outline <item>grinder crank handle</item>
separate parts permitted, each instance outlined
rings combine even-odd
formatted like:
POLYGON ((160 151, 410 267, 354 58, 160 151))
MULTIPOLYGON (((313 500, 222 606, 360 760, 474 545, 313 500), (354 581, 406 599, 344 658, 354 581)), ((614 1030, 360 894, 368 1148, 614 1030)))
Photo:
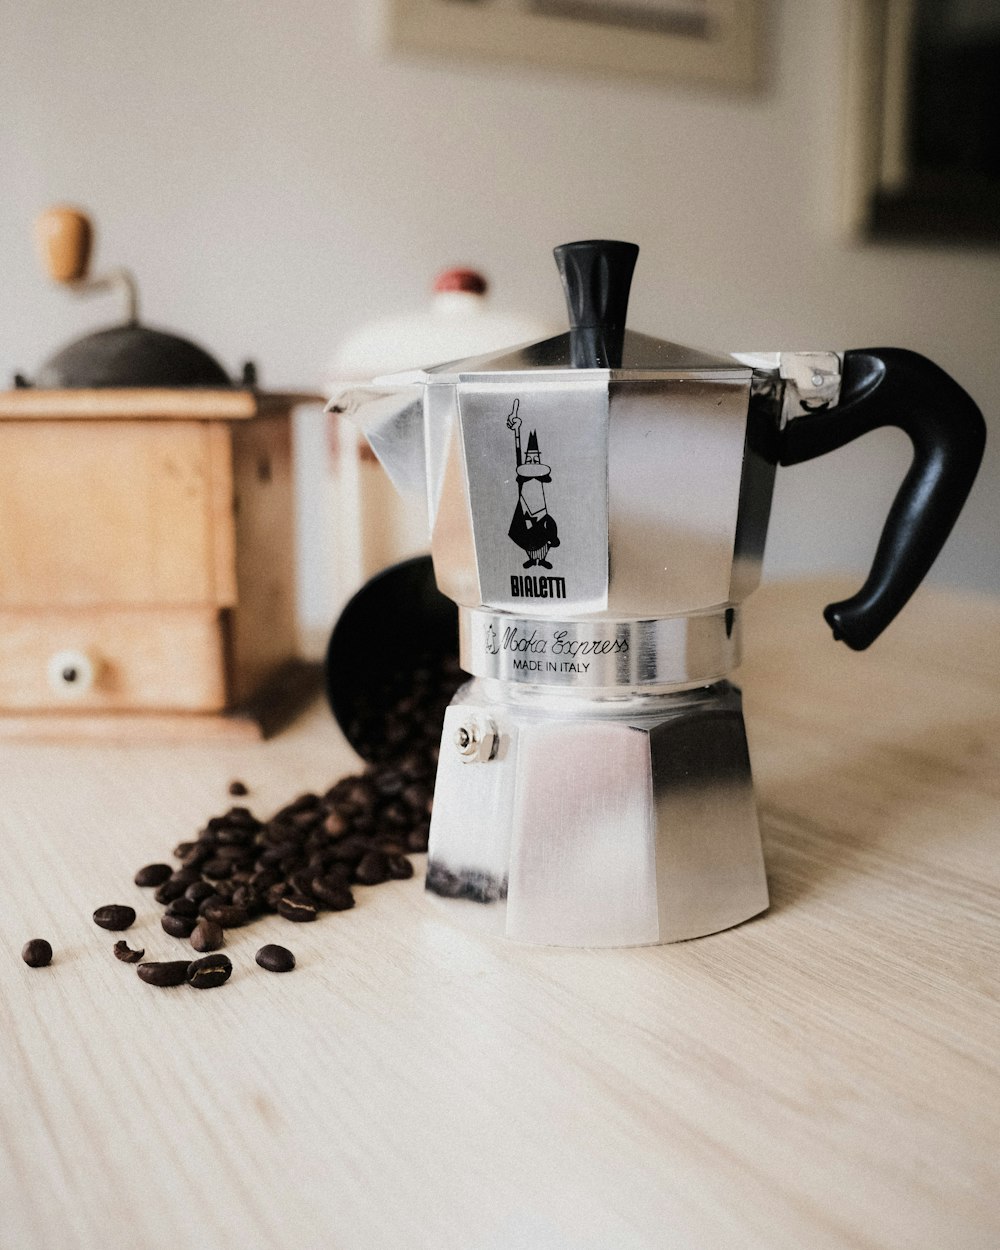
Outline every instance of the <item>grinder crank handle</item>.
POLYGON ((835 637, 856 651, 867 648, 899 613, 927 573, 948 536, 976 477, 985 444, 985 422, 975 402, 952 378, 930 360, 914 352, 896 348, 869 348, 847 351, 844 357, 839 406, 790 420, 781 435, 779 464, 792 466, 831 451, 878 427, 896 425, 911 438, 915 456, 889 511, 868 578, 854 597, 828 605, 823 614, 835 637))
POLYGON ((126 307, 126 324, 138 323, 138 292, 136 280, 129 270, 119 267, 97 276, 91 276, 89 270, 94 238, 93 225, 88 215, 78 208, 65 205, 55 205, 41 213, 35 223, 35 241, 42 264, 51 279, 79 294, 89 294, 118 289, 124 295, 126 307))

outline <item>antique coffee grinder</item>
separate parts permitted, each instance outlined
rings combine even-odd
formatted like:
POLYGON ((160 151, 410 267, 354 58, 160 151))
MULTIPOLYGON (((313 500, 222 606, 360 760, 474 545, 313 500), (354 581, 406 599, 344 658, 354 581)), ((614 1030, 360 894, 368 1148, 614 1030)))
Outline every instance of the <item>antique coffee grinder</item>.
MULTIPOLYGON (((385 378, 340 397, 330 406, 353 414, 398 487, 425 492, 437 585, 458 606, 461 666, 473 678, 458 691, 445 716, 430 836, 427 888, 450 902, 458 916, 515 940, 544 944, 607 946, 672 942, 726 929, 766 909, 768 896, 739 691, 726 678, 740 660, 740 603, 758 585, 775 469, 826 453, 881 425, 896 424, 914 441, 914 461, 890 511, 869 578, 856 596, 825 609, 834 636, 857 650, 870 645, 906 603, 943 545, 976 475, 984 442, 983 419, 967 394, 932 362, 902 349, 713 356, 625 329, 626 306, 637 247, 599 239, 556 248, 570 313, 569 333, 503 352, 385 378)), ((399 603, 397 635, 420 626, 399 603)))

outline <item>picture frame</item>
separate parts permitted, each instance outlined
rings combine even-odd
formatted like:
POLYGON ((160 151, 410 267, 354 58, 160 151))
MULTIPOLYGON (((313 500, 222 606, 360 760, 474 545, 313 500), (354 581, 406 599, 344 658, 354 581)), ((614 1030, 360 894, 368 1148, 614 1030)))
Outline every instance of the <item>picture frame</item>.
POLYGON ((996 83, 1000 81, 1000 8, 986 3, 971 6, 960 0, 937 0, 931 5, 912 0, 852 0, 848 23, 843 148, 842 220, 847 238, 861 242, 926 242, 994 247, 1000 245, 1000 141, 996 83))
POLYGON ((528 64, 551 69, 626 75, 666 83, 699 83, 728 88, 751 88, 759 84, 761 69, 760 42, 762 0, 386 0, 385 34, 390 51, 528 64))

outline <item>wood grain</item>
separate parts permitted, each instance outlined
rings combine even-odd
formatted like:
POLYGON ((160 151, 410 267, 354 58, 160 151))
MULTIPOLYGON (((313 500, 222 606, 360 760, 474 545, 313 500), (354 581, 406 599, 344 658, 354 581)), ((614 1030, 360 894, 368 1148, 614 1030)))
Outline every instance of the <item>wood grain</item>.
POLYGON ((0 421, 0 606, 41 608, 122 604, 171 605, 212 603, 215 597, 213 549, 214 497, 208 471, 209 426, 203 421, 133 423, 65 420, 41 423, 0 421))
POLYGON ((300 404, 324 404, 322 397, 310 392, 257 392, 248 390, 211 388, 106 388, 65 390, 29 387, 0 393, 0 420, 100 420, 173 419, 242 420, 285 410, 300 404))
POLYGON ((230 428, 233 492, 229 522, 234 532, 236 604, 231 620, 231 697, 238 702, 247 698, 297 653, 294 514, 291 427, 288 412, 230 428))
POLYGON ((132 710, 217 711, 227 704, 223 616, 213 608, 160 608, 149 609, 97 608, 81 611, 0 611, 0 708, 12 711, 41 710, 132 710), (51 657, 62 652, 82 652, 96 669, 93 684, 89 691, 68 693, 51 687, 46 670, 51 657))
POLYGON ((596 951, 522 947, 464 933, 435 911, 415 879, 360 891, 356 909, 299 927, 274 918, 231 934, 232 981, 219 991, 153 990, 110 956, 113 937, 89 923, 97 904, 132 901, 141 917, 127 937, 163 959, 177 952, 131 874, 230 804, 225 785, 236 775, 251 784, 250 806, 264 815, 303 789, 323 789, 354 760, 322 709, 263 746, 8 747, 0 751, 0 833, 6 886, 0 920, 6 964, 0 987, 0 1245, 25 1250, 167 1250, 183 1243, 204 1250, 403 1250, 993 1250, 1000 1244, 999 877, 996 833, 1000 779, 1000 604, 924 592, 872 650, 858 656, 831 642, 819 612, 837 586, 764 587, 749 603, 743 686, 773 902, 767 915, 726 933, 668 947, 596 951), (266 940, 290 945, 300 965, 286 977, 256 969, 252 953, 266 940), (47 936, 57 952, 52 968, 31 971, 16 958, 23 941, 47 936))

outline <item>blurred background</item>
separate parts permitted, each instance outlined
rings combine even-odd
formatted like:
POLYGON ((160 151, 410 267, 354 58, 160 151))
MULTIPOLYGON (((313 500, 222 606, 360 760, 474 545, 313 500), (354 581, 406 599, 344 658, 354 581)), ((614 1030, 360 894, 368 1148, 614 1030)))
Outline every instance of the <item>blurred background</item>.
MULTIPOLYGON (((322 389, 339 345, 364 322, 425 307, 432 277, 448 265, 472 265, 489 277, 494 308, 561 326, 566 315, 550 249, 559 242, 602 235, 640 243, 629 324, 654 335, 719 351, 899 345, 927 354, 958 379, 984 410, 991 433, 980 478, 930 580, 990 593, 1000 592, 1000 349, 1000 251, 989 243, 860 238, 850 165, 872 116, 858 101, 858 5, 847 0, 801 0, 763 5, 758 87, 750 89, 495 61, 390 50, 373 0, 173 0, 167 5, 127 0, 2 0, 0 61, 0 379, 28 373, 65 341, 120 317, 114 296, 75 302, 44 279, 34 251, 31 223, 50 202, 77 203, 93 216, 97 229, 95 268, 126 264, 139 275, 144 321, 195 338, 235 374, 252 357, 267 389, 322 389)), ((778 475, 765 577, 837 570, 863 575, 893 493, 910 460, 907 438, 890 430, 778 475)), ((296 415, 301 612, 307 634, 328 632, 334 606, 325 422, 316 406, 296 415)), ((989 10, 968 0, 971 19, 989 10)))

